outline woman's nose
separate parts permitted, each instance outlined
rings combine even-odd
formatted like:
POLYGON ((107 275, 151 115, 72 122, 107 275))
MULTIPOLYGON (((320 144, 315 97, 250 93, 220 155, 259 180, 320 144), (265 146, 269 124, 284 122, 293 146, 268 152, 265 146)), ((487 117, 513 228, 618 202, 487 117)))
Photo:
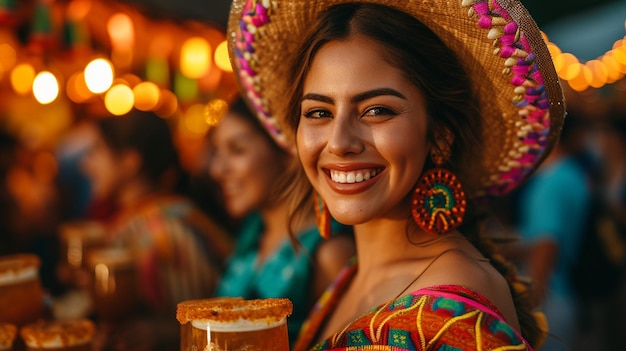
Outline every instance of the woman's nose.
POLYGON ((339 156, 344 156, 350 154, 358 154, 364 150, 364 146, 362 126, 360 124, 357 118, 347 113, 343 113, 334 117, 330 125, 329 138, 327 142, 327 149, 333 154, 339 156))

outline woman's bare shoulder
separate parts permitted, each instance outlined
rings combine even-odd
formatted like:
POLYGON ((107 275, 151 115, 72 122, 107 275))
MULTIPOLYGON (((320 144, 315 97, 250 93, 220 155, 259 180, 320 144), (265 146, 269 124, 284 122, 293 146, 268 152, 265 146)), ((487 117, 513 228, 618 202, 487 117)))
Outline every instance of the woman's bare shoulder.
POLYGON ((509 286, 504 276, 493 267, 488 260, 478 255, 461 250, 451 250, 439 258, 428 273, 424 275, 424 280, 421 284, 430 285, 456 285, 468 288, 478 293, 494 304, 503 315, 508 322, 517 328, 518 323, 514 305, 509 286))

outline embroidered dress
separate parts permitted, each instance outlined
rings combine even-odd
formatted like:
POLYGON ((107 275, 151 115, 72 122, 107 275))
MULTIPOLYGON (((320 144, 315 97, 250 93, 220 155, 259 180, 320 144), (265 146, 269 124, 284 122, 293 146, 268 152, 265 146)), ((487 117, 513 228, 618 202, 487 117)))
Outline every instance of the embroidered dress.
POLYGON ((185 198, 173 195, 165 196, 150 196, 117 214, 110 225, 112 246, 126 247, 132 250, 138 275, 140 295, 143 301, 151 310, 169 314, 174 313, 178 302, 190 299, 204 298, 213 294, 223 266, 233 247, 232 240, 227 233, 185 198))
POLYGON ((315 306, 309 319, 303 326, 298 340, 293 350, 298 351, 311 350, 315 351, 328 350, 392 350, 396 351, 413 350, 532 350, 522 337, 508 324, 493 305, 483 296, 463 287, 453 285, 437 286, 421 289, 386 303, 371 310, 351 323, 343 330, 316 345, 312 345, 323 325, 338 302, 356 271, 356 259, 353 259, 329 288, 315 306))
MULTIPOLYGON (((318 229, 313 227, 296 235, 297 239, 301 245, 297 254, 286 234, 284 239, 274 252, 267 256, 264 262, 259 265, 258 260, 259 239, 263 229, 262 217, 256 212, 247 217, 242 224, 235 251, 229 260, 227 268, 222 277, 217 290, 216 296, 239 296, 247 299, 260 298, 287 298, 291 300, 294 306, 292 315, 288 319, 288 325, 290 340, 294 341, 300 328, 310 309, 310 284, 312 272, 312 258, 318 245, 322 242, 318 229)), ((333 226, 334 233, 340 226, 334 221, 333 226)))

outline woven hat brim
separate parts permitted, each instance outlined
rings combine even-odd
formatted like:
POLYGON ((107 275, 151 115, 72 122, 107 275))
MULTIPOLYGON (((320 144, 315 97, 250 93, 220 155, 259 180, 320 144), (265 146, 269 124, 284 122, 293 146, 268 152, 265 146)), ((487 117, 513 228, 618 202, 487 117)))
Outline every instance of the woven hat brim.
POLYGON ((484 118, 482 135, 485 139, 484 157, 481 161, 480 174, 475 174, 478 186, 467 191, 470 198, 505 194, 517 186, 533 172, 557 142, 564 117, 565 106, 562 90, 547 47, 539 28, 522 4, 515 0, 427 0, 415 1, 385 0, 308 0, 270 1, 235 0, 232 4, 228 27, 230 57, 245 99, 278 142, 291 149, 292 132, 283 123, 285 116, 287 80, 286 62, 301 44, 302 37, 321 11, 333 5, 343 3, 366 2, 384 5, 409 13, 429 27, 458 56, 468 72, 484 118))

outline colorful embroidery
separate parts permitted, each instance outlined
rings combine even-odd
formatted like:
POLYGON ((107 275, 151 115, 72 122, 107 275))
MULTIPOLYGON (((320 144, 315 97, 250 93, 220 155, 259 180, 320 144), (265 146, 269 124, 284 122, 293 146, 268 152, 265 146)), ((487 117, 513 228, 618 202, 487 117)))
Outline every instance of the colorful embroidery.
MULTIPOLYGON (((333 350, 462 350, 468 349, 499 350, 532 350, 516 331, 505 322, 495 307, 480 294, 459 286, 436 286, 416 291, 373 309, 347 326, 344 330, 311 348, 312 351, 333 350)), ((323 300, 316 305, 309 319, 302 328, 300 336, 293 351, 302 351, 307 350, 344 291, 356 270, 356 263, 354 259, 324 295, 323 300)))

